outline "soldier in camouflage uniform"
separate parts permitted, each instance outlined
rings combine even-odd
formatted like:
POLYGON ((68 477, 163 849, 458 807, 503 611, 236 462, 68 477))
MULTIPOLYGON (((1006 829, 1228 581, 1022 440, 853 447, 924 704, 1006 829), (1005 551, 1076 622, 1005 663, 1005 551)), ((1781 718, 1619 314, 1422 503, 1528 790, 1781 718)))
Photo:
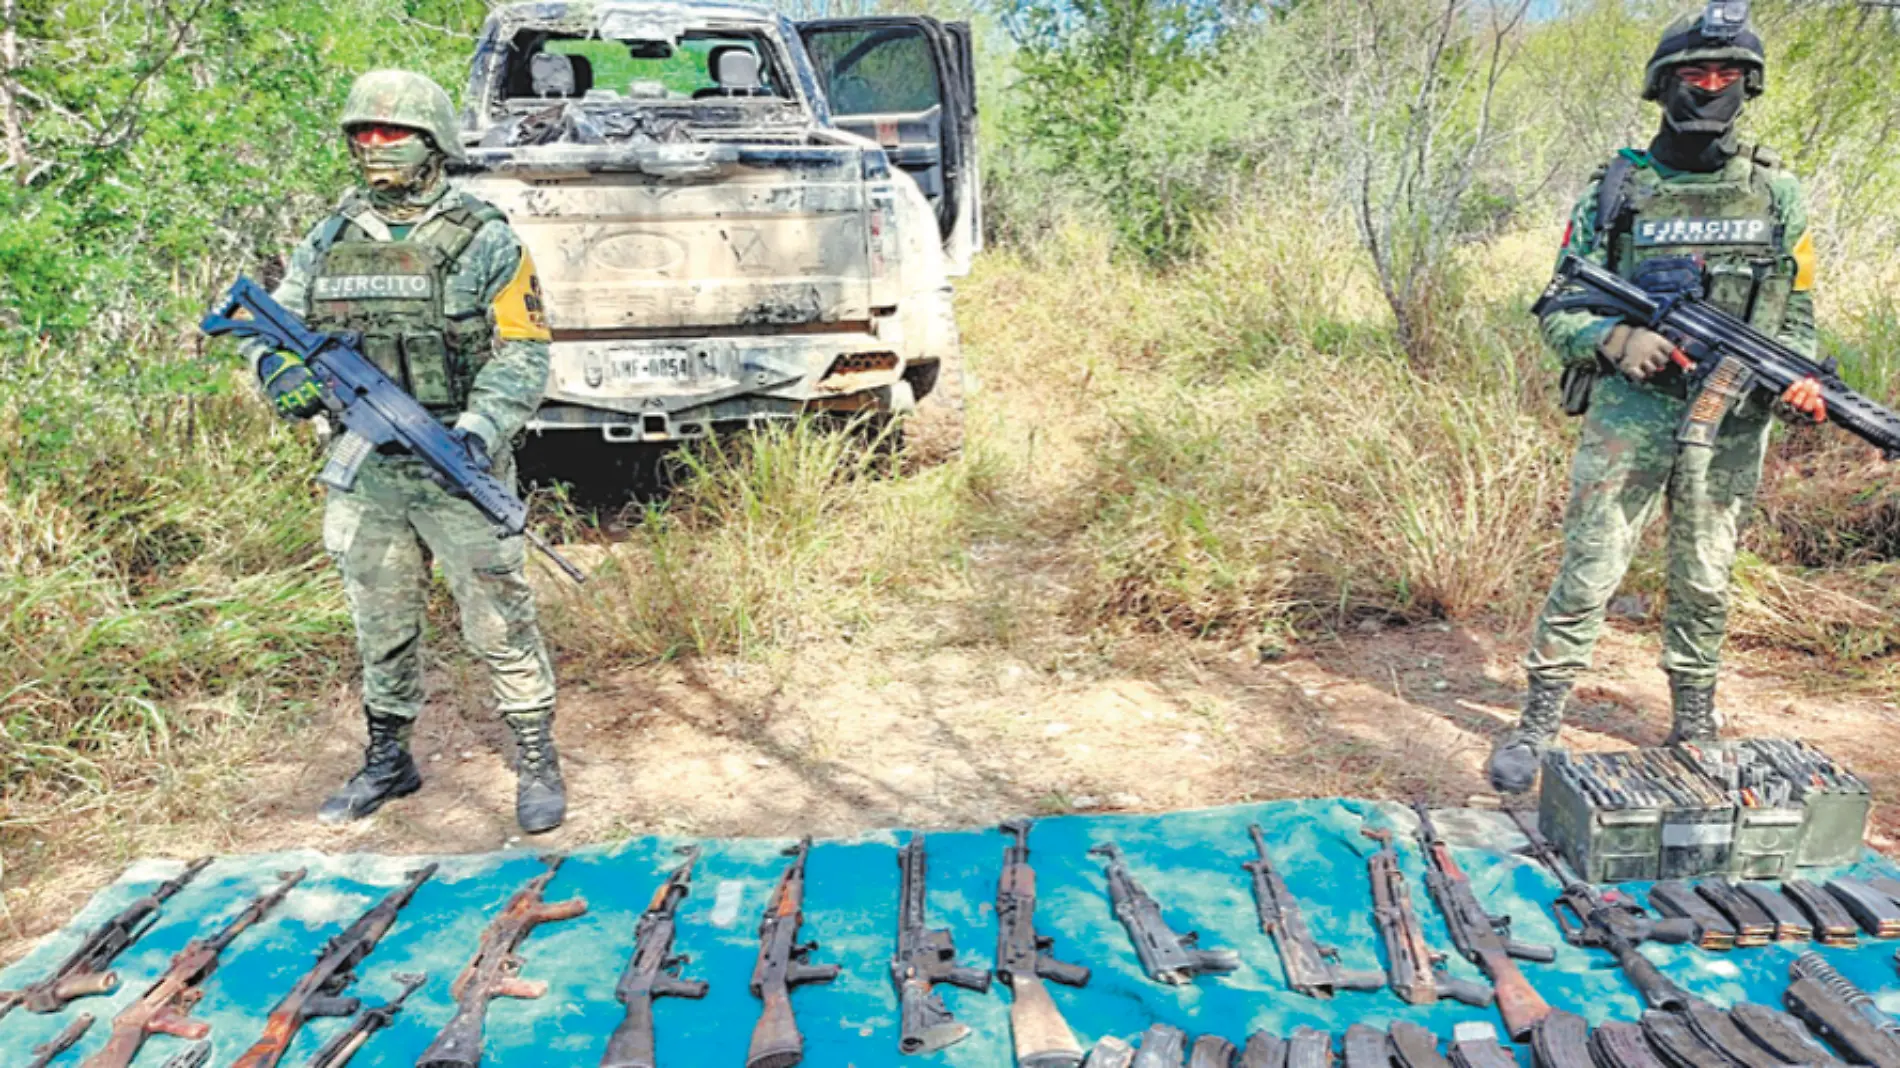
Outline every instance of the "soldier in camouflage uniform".
MULTIPOLYGON (((1773 400, 1751 395, 1725 418, 1713 447, 1679 446, 1675 438, 1687 406, 1687 387, 1672 340, 1647 329, 1582 310, 1558 310, 1544 316, 1543 334, 1565 362, 1566 408, 1587 408, 1565 519, 1563 564, 1536 624, 1526 663, 1530 689, 1519 723, 1496 744, 1486 770, 1500 792, 1521 793, 1533 785, 1544 748, 1556 738, 1572 682, 1588 666, 1610 601, 1624 576, 1643 529, 1666 505, 1668 568, 1662 663, 1671 683, 1674 741, 1713 740, 1722 723, 1713 702, 1738 535, 1751 510, 1768 438, 1773 400)), ((1816 347, 1813 297, 1814 251, 1798 183, 1768 150, 1739 144, 1734 125, 1745 101, 1764 89, 1765 62, 1761 42, 1746 25, 1704 25, 1704 16, 1683 16, 1669 26, 1646 68, 1644 97, 1662 105, 1664 122, 1647 150, 1625 149, 1587 186, 1573 213, 1562 251, 1604 265, 1656 295, 1697 293, 1810 358, 1816 347)), ((1816 382, 1797 383, 1782 397, 1784 411, 1820 421, 1826 415, 1816 382)))
MULTIPOLYGON (((448 425, 476 461, 509 485, 515 481, 511 443, 541 400, 548 372, 548 333, 533 263, 500 211, 448 185, 445 162, 463 158, 453 106, 445 91, 420 74, 384 71, 365 74, 352 88, 340 123, 363 181, 297 247, 275 298, 320 330, 361 332, 364 354, 448 425)), ((467 500, 451 495, 415 456, 399 452, 372 456, 351 491, 330 490, 322 528, 326 548, 339 566, 358 636, 369 739, 363 768, 320 808, 319 819, 333 823, 362 818, 422 785, 407 742, 424 698, 420 645, 431 554, 440 565, 459 609, 463 640, 489 667, 494 697, 517 742, 517 821, 529 834, 550 830, 564 819, 565 795, 552 736, 555 684, 525 574, 523 537, 497 538, 492 524, 467 500)), ((312 374, 290 353, 266 353, 257 362, 258 375, 275 408, 288 418, 308 418, 323 410, 312 374)))

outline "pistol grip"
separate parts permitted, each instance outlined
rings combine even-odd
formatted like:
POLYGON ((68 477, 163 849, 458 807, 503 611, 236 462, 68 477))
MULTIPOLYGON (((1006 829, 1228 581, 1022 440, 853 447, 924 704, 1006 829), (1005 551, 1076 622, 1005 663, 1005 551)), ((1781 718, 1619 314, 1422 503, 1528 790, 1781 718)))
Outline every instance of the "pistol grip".
POLYGON ((1507 940, 1505 947, 1508 955, 1518 959, 1541 963, 1555 962, 1556 954, 1555 948, 1547 945, 1523 943, 1507 940))
POLYGON ((1434 977, 1434 986, 1440 996, 1448 996, 1466 1005, 1476 1008, 1487 1008, 1495 1002, 1495 989, 1487 984, 1452 977, 1441 972, 1434 977))
POLYGON ((1339 970, 1335 974, 1332 984, 1335 990, 1347 990, 1367 992, 1380 990, 1387 984, 1387 977, 1383 971, 1339 970))

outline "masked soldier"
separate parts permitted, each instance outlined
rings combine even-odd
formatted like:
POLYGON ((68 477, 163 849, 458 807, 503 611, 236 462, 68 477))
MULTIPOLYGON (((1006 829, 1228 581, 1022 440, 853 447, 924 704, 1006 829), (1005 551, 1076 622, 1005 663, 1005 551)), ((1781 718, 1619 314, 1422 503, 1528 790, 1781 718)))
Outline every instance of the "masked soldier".
MULTIPOLYGON (((1738 535, 1750 511, 1762 468, 1774 401, 1751 395, 1726 416, 1713 447, 1678 445, 1676 436, 1689 402, 1673 341, 1646 328, 1582 310, 1558 310, 1543 317, 1543 332, 1564 361, 1565 409, 1586 416, 1572 471, 1572 492, 1564 519, 1564 561, 1536 624, 1526 662, 1530 690, 1519 722, 1494 748, 1486 770, 1500 792, 1521 793, 1533 784, 1544 748, 1556 738, 1572 683, 1589 664, 1610 601, 1624 576, 1643 529, 1661 509, 1667 512, 1667 593, 1662 660, 1672 693, 1672 741, 1712 741, 1720 728, 1715 689, 1738 535)), ((1657 296, 1701 296, 1810 358, 1814 355, 1814 249, 1798 184, 1767 149, 1740 144, 1735 125, 1746 101, 1765 89, 1763 46, 1731 0, 1670 24, 1646 67, 1643 97, 1661 105, 1663 123, 1646 151, 1624 149, 1594 177, 1572 214, 1562 250, 1613 270, 1657 296)), ((1784 412, 1821 421, 1826 413, 1815 382, 1796 383, 1782 398, 1784 412)))
MULTIPOLYGON (((464 158, 452 103, 444 90, 419 74, 382 70, 361 76, 350 92, 340 123, 361 182, 299 245, 275 297, 318 330, 360 332, 363 353, 448 426, 476 463, 513 485, 512 441, 542 397, 548 370, 548 333, 533 263, 499 210, 448 185, 444 164, 464 158)), ((323 542, 341 571, 364 667, 364 702, 369 738, 363 766, 318 812, 326 824, 358 819, 422 786, 408 740, 424 696, 420 652, 430 554, 438 561, 459 609, 463 640, 488 665, 494 697, 517 742, 517 821, 529 834, 550 830, 564 819, 565 795, 552 736, 555 685, 524 570, 523 537, 502 538, 470 501, 449 494, 420 459, 400 451, 373 455, 351 491, 330 490, 324 517, 323 542)), ((258 376, 273 406, 286 418, 308 418, 323 411, 313 374, 291 353, 266 353, 257 361, 258 376)))

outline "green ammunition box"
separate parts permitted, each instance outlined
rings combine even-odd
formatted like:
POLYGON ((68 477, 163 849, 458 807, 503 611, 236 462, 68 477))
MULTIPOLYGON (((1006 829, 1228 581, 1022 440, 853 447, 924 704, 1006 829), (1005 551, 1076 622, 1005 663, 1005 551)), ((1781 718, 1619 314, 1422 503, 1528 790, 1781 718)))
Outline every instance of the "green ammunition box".
POLYGON ((1807 792, 1804 798, 1806 817, 1795 863, 1800 866, 1833 866, 1853 863, 1861 859, 1866 830, 1871 810, 1871 794, 1863 788, 1835 788, 1807 792))
POLYGON ((1553 749, 1546 757, 1539 798, 1539 831, 1560 850, 1578 876, 1591 883, 1613 883, 1656 879, 1661 848, 1661 811, 1645 806, 1618 807, 1622 803, 1607 797, 1592 799, 1579 784, 1561 770, 1564 762, 1573 760, 1586 767, 1594 764, 1590 754, 1573 755, 1553 749))
POLYGON ((1661 849, 1658 865, 1659 879, 1686 879, 1730 871, 1734 852, 1737 810, 1734 806, 1717 804, 1699 805, 1679 804, 1662 810, 1660 827, 1661 849))
POLYGON ((1733 854, 1729 873, 1747 880, 1776 880, 1793 876, 1803 838, 1808 812, 1798 806, 1759 808, 1743 806, 1737 809, 1733 854))

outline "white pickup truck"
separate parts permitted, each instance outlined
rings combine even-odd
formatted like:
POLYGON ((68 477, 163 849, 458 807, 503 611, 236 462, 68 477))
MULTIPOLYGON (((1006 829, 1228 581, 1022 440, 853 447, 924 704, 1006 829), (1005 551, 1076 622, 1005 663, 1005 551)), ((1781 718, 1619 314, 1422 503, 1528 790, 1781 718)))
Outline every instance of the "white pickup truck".
POLYGON ((472 160, 463 187, 503 209, 535 258, 553 336, 551 378, 529 441, 671 442, 814 411, 909 413, 905 435, 924 450, 946 455, 962 445, 962 371, 949 278, 966 272, 980 241, 973 63, 967 24, 888 16, 795 23, 768 9, 739 4, 603 0, 509 4, 491 12, 473 59, 462 132, 472 160))

